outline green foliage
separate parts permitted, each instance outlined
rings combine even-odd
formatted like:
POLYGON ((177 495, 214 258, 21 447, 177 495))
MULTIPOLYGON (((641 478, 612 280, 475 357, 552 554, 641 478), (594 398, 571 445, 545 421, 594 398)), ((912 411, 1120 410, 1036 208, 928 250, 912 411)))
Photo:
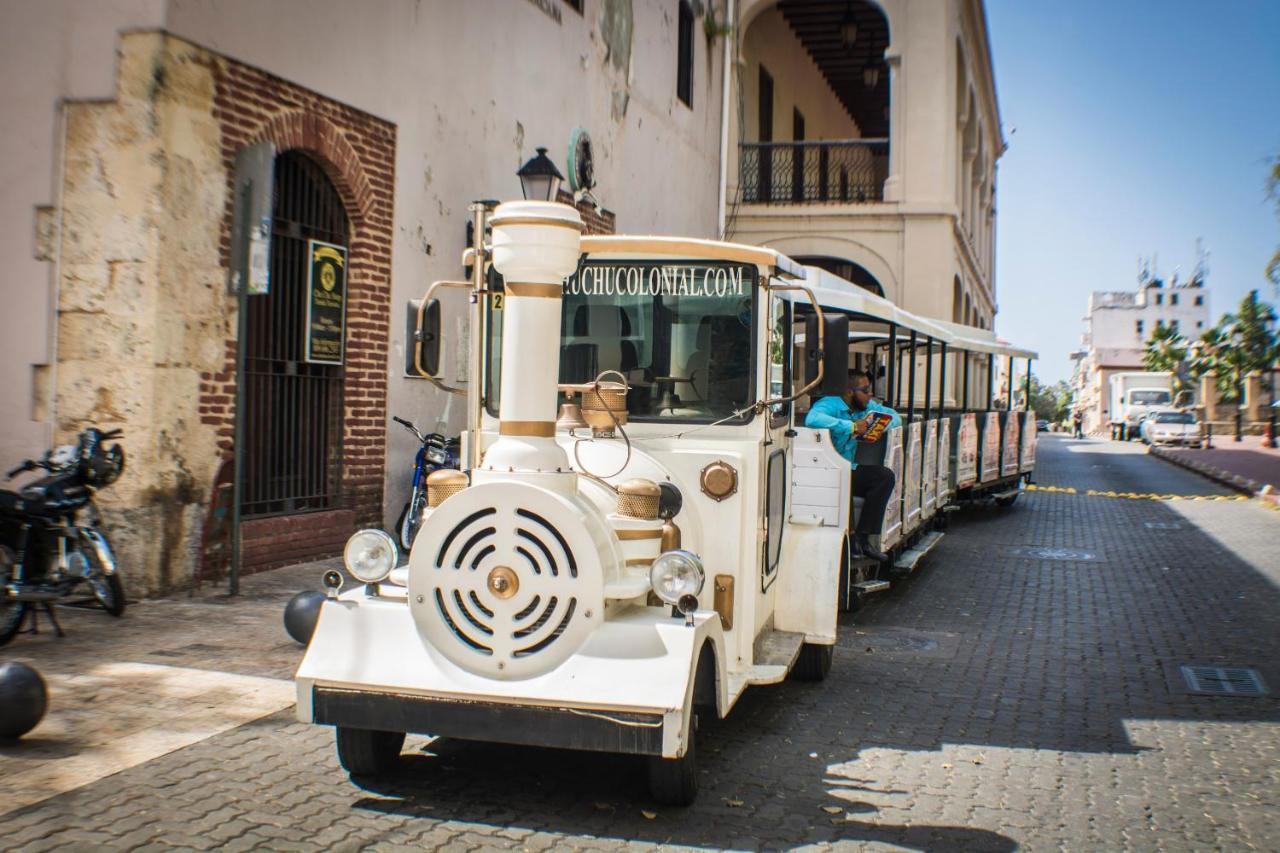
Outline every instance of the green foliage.
POLYGON ((1152 372, 1170 372, 1173 376, 1173 391, 1176 398, 1185 391, 1189 391, 1187 358, 1188 352, 1188 343, 1172 326, 1158 325, 1144 347, 1144 368, 1152 372))
POLYGON ((1072 389, 1066 382, 1061 380, 1050 386, 1043 385, 1033 374, 1031 381, 1031 405, 1038 419, 1045 419, 1051 422, 1061 422, 1067 417, 1070 410, 1072 395, 1072 389))
POLYGON ((1225 314, 1216 326, 1203 334, 1193 347, 1192 374, 1199 376, 1212 375, 1222 402, 1238 404, 1243 401, 1245 383, 1250 372, 1269 370, 1279 355, 1275 326, 1277 317, 1271 306, 1258 300, 1256 291, 1251 291, 1241 302, 1234 314, 1225 314))

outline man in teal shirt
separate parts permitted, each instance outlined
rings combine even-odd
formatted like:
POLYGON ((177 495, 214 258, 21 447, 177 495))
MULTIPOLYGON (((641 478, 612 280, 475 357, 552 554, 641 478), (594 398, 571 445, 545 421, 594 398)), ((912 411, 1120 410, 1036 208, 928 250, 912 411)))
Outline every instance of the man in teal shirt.
POLYGON ((866 417, 870 412, 879 412, 893 416, 888 428, 900 428, 901 419, 897 412, 873 400, 871 379, 865 371, 849 371, 847 388, 843 396, 825 396, 815 402, 806 417, 805 424, 809 428, 829 430, 836 450, 848 460, 853 471, 852 495, 865 500, 855 531, 855 545, 861 555, 880 561, 886 560, 888 555, 872 547, 869 537, 880 533, 886 508, 896 481, 894 472, 886 466, 854 462, 858 441, 868 428, 866 417))

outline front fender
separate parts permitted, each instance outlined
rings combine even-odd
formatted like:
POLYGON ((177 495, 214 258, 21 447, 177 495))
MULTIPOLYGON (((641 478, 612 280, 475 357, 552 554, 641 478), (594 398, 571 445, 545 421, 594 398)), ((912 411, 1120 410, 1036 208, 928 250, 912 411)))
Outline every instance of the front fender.
POLYGON ((95 528, 81 528, 81 535, 86 544, 93 549, 105 575, 115 575, 117 570, 117 562, 109 542, 103 533, 95 528))

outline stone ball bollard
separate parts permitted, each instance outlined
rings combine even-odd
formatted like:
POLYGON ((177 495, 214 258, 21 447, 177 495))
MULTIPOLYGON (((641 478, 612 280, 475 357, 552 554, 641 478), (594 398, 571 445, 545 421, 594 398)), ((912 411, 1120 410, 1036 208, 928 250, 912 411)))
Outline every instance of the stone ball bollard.
POLYGON ((327 596, 321 591, 305 591, 297 594, 290 599, 284 611, 284 626, 290 637, 304 646, 308 644, 317 624, 320 608, 327 596))
POLYGON ((44 680, 36 670, 25 664, 17 662, 0 663, 0 739, 18 739, 36 727, 42 719, 47 709, 47 691, 44 680))

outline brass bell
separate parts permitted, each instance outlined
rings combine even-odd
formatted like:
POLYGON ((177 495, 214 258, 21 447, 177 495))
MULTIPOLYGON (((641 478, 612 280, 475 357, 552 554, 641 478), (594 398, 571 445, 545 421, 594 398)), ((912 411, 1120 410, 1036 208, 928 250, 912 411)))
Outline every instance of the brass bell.
POLYGON ((587 429, 589 425, 583 417, 580 406, 576 403, 571 401, 562 403, 556 423, 557 430, 565 430, 571 433, 576 429, 587 429))

